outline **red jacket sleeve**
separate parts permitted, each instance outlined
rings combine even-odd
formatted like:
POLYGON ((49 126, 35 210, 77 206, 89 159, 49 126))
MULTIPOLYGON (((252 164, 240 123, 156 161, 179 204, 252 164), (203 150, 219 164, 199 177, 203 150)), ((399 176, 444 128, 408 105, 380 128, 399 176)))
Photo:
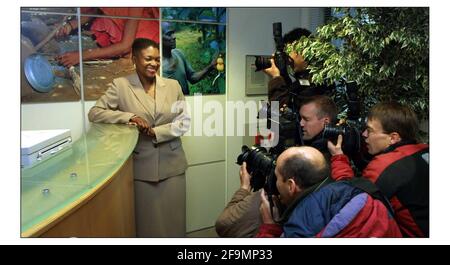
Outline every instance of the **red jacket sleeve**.
POLYGON ((280 237, 283 231, 281 226, 277 224, 262 224, 259 229, 258 234, 254 237, 267 238, 273 238, 280 237))
POLYGON ((344 180, 350 179, 354 177, 354 173, 350 166, 350 164, 349 160, 347 156, 343 154, 339 154, 341 155, 335 155, 331 157, 331 169, 332 177, 335 181, 344 180))

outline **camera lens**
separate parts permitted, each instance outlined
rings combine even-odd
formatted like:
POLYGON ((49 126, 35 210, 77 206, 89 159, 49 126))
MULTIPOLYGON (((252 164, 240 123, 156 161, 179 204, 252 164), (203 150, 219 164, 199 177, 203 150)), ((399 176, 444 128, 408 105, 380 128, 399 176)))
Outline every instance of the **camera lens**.
POLYGON ((352 126, 349 126, 346 124, 340 126, 326 125, 323 131, 322 135, 324 139, 333 140, 337 139, 338 135, 343 135, 342 149, 344 153, 348 155, 358 153, 360 149, 360 144, 361 140, 360 133, 358 129, 352 126))
POLYGON ((270 56, 256 56, 255 62, 255 66, 256 68, 255 72, 260 71, 264 69, 270 68, 271 67, 271 63, 270 59, 273 58, 270 56))
POLYGON ((328 139, 335 139, 337 138, 339 134, 344 135, 345 135, 345 127, 343 126, 335 126, 327 124, 324 129, 323 132, 323 138, 328 139))
POLYGON ((274 160, 267 152, 265 148, 258 146, 253 146, 250 148, 244 145, 242 148, 242 153, 238 156, 236 164, 242 165, 243 161, 247 163, 247 170, 252 176, 250 184, 255 191, 261 188, 265 187, 270 194, 277 194, 276 184, 275 186, 276 178, 273 182, 275 165, 274 160))

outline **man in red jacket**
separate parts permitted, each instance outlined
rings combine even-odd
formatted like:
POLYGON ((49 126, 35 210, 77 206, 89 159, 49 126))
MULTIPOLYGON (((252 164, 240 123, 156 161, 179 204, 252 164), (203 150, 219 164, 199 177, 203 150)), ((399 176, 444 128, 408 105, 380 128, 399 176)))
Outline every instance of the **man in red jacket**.
MULTIPOLYGON (((375 156, 362 173, 363 177, 368 179, 377 185, 379 189, 390 201, 394 209, 396 220, 404 237, 429 237, 429 147, 425 144, 417 144, 416 135, 418 131, 418 122, 415 113, 407 107, 395 102, 383 102, 374 106, 369 112, 366 129, 363 133, 369 153, 375 156)), ((340 135, 336 145, 328 142, 328 147, 332 156, 332 175, 335 180, 352 178, 354 174, 349 164, 349 160, 343 153, 341 147, 342 139, 340 135)))

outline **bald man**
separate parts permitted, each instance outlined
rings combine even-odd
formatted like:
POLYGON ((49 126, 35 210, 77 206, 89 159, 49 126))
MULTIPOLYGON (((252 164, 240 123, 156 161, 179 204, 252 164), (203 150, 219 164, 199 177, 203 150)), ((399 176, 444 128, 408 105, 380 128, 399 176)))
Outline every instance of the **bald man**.
POLYGON ((313 147, 302 146, 289 148, 278 157, 275 172, 277 180, 276 185, 280 194, 276 199, 287 208, 281 217, 275 216, 276 222, 272 216, 268 202, 263 189, 261 193, 261 205, 260 210, 263 223, 260 227, 257 237, 386 237, 402 237, 400 231, 393 217, 384 204, 348 181, 330 182, 330 168, 322 153, 313 147))

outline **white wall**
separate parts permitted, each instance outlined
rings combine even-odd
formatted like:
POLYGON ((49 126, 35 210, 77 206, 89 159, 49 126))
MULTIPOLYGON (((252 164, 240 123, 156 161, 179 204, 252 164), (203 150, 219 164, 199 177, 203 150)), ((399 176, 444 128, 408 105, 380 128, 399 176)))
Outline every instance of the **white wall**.
POLYGON ((81 137, 83 129, 82 118, 82 107, 81 100, 77 102, 51 103, 27 104, 21 104, 21 130, 34 130, 57 129, 70 129, 74 142, 81 137))
POLYGON ((324 23, 324 9, 322 8, 300 8, 300 22, 298 26, 301 27, 305 28, 311 31, 311 32, 315 32, 316 28, 324 23))
MULTIPOLYGON (((205 122, 210 115, 219 114, 217 110, 212 113, 208 113, 207 105, 213 103, 220 109, 225 110, 225 99, 225 95, 209 95, 200 97, 186 97, 186 101, 190 107, 191 123, 190 131, 186 135, 182 137, 183 147, 185 151, 188 162, 188 168, 186 172, 187 186, 187 232, 194 231, 213 226, 218 216, 223 209, 225 202, 225 185, 226 181, 225 168, 225 144, 224 127, 219 132, 217 136, 203 136, 209 124, 205 122), (195 128, 202 128, 202 135, 196 135, 195 128)), ((221 114, 223 120, 225 120, 225 111, 221 114)))

